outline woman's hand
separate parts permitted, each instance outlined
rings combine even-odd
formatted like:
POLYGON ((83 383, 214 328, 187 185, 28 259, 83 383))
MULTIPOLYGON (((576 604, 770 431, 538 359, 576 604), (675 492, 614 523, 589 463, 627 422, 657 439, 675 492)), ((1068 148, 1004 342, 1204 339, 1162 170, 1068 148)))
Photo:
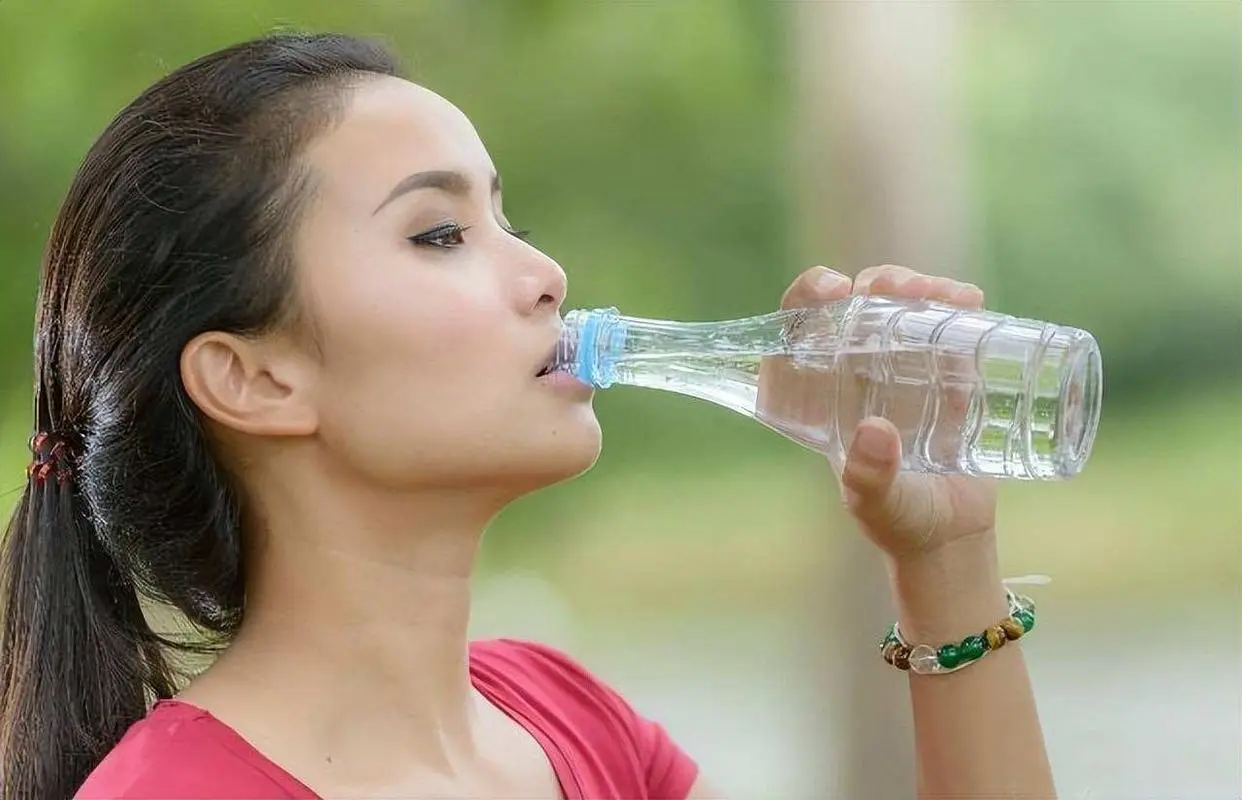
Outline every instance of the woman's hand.
MULTIPOLYGON (((950 544, 966 544, 971 538, 990 551, 994 534, 996 495, 993 481, 974 477, 900 472, 901 442, 897 429, 883 418, 863 419, 853 431, 841 430, 841 435, 848 448, 844 464, 832 464, 839 474, 844 503, 872 541, 899 565, 923 561, 950 544)), ((947 278, 924 275, 899 265, 866 268, 854 279, 819 266, 805 272, 794 281, 782 298, 782 308, 822 305, 855 294, 873 294, 910 299, 928 299, 965 308, 981 308, 984 297, 979 287, 947 278)), ((797 420, 809 426, 826 423, 833 414, 830 398, 836 395, 837 381, 852 380, 852 376, 794 368, 788 360, 774 358, 765 363, 760 375, 759 412, 797 420)))

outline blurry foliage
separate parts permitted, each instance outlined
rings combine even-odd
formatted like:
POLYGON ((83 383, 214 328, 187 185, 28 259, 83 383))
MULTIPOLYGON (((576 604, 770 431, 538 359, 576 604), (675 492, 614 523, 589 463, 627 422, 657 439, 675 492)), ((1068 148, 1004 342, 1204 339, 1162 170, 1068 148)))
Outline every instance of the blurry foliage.
POLYGON ((1242 368, 1242 158, 1242 5, 1226 3, 1076 4, 973 5, 972 68, 968 70, 970 151, 977 171, 978 268, 993 301, 1009 312, 1066 322, 1092 331, 1101 340, 1111 404, 1168 385, 1224 379, 1236 383, 1242 368))
MULTIPOLYGON (((57 205, 83 153, 114 113, 160 74, 209 50, 280 27, 343 30, 384 36, 404 57, 414 78, 454 100, 474 121, 506 181, 506 211, 571 273, 570 306, 618 305, 629 314, 716 319, 767 311, 796 271, 791 186, 801 169, 790 157, 791 58, 786 4, 719 0, 624 2, 453 0, 434 2, 294 0, 217 0, 210 2, 3 0, 0 10, 0 384, 21 410, 30 375, 30 331, 38 259, 57 205)), ((1239 7, 1232 3, 984 4, 964 6, 963 107, 975 229, 975 273, 998 310, 1076 325, 1098 334, 1104 351, 1109 395, 1106 414, 1170 381, 1193 388, 1237 375, 1239 342, 1240 96, 1239 7)), ((745 420, 682 398, 618 389, 597 401, 608 436, 608 458, 636 466, 729 447, 768 452, 791 446, 745 420)), ((0 424, 5 443, 26 438, 28 421, 11 413, 0 424)))

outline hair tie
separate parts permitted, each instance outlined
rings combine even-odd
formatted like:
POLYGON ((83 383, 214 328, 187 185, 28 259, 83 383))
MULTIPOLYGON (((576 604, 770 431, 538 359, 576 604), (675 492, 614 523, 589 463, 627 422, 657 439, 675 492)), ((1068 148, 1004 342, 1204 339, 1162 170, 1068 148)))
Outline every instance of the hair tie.
POLYGON ((30 441, 30 448, 34 457, 28 469, 28 477, 41 485, 50 477, 55 477, 59 484, 64 484, 72 479, 72 452, 67 436, 53 432, 38 432, 30 441))

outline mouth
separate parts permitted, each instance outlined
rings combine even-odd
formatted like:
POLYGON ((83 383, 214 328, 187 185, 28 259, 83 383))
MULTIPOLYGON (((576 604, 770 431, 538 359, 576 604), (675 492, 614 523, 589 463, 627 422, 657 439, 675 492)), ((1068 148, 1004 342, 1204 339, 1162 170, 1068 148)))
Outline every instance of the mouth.
POLYGON ((535 375, 536 378, 540 378, 556 372, 565 371, 563 365, 558 364, 558 357, 557 348, 554 347, 552 351, 541 365, 535 375))
POLYGON ((578 402, 588 400, 593 394, 593 387, 580 380, 575 373, 573 354, 567 351, 563 341, 558 340, 542 362, 537 363, 533 379, 536 384, 544 389, 555 391, 578 402))

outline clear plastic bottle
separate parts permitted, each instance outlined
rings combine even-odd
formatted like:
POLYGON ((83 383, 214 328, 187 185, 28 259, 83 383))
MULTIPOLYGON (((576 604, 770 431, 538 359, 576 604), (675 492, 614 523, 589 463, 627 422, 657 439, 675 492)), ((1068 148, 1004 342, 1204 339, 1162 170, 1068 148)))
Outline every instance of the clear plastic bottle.
POLYGON ((904 470, 1024 479, 1063 479, 1077 475, 1088 459, 1099 421, 1102 386, 1101 359, 1096 340, 1085 331, 990 312, 965 310, 931 302, 857 296, 824 306, 786 310, 743 319, 709 322, 683 322, 621 316, 615 308, 567 312, 556 363, 583 382, 602 389, 618 384, 658 389, 696 397, 746 415, 840 464, 858 421, 874 415, 891 420, 902 435, 904 470))

